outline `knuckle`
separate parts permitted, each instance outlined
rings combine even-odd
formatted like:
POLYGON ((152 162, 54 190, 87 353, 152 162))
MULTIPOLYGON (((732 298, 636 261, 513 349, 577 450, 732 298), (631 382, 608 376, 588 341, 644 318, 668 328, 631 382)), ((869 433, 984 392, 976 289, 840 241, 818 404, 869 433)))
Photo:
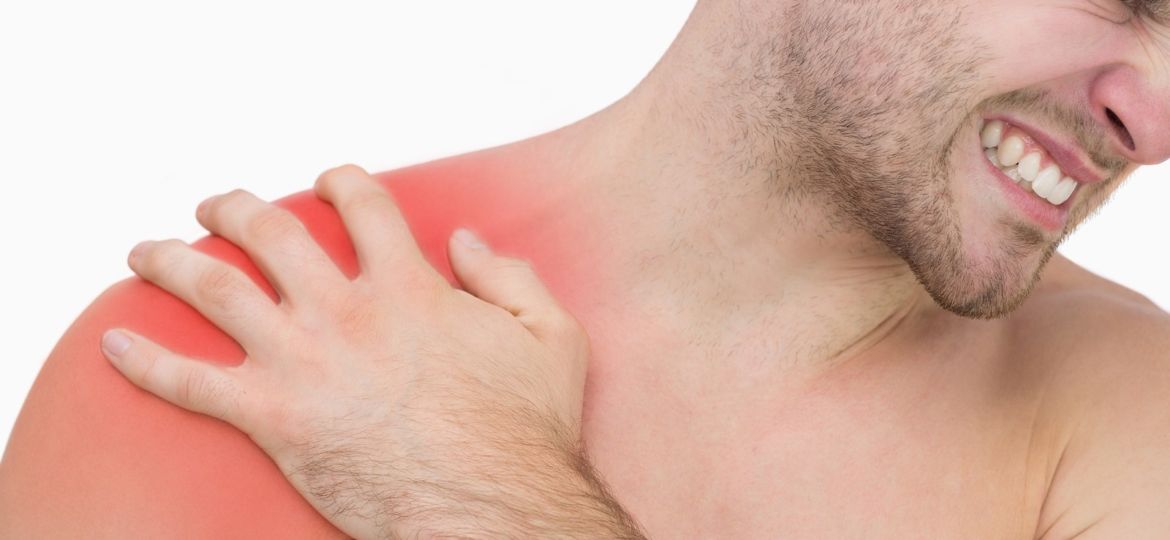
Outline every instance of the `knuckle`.
POLYGON ((314 184, 314 191, 321 193, 327 193, 332 191, 333 183, 333 178, 329 175, 329 171, 326 171, 318 176, 314 184))
POLYGON ((344 213, 381 213, 387 211, 391 203, 389 197, 380 190, 363 190, 363 192, 347 198, 341 211, 344 213))
POLYGON ((170 239, 166 239, 158 242, 157 247, 162 251, 168 253, 173 253, 175 250, 183 248, 187 246, 187 244, 181 240, 172 238, 170 239))
POLYGON ((565 337, 572 340, 585 340, 587 335, 583 326, 575 317, 561 310, 554 310, 557 314, 555 317, 558 326, 565 337))
POLYGON ((393 298, 398 302, 399 307, 424 313, 429 313, 442 303, 443 296, 450 291, 450 287, 443 277, 432 271, 422 268, 415 269, 409 268, 403 268, 391 279, 381 281, 374 285, 374 292, 388 298, 393 298))
POLYGON ((342 308, 339 314, 337 322, 342 335, 354 337, 369 335, 377 326, 377 318, 376 313, 367 306, 356 304, 349 304, 342 308))
POLYGON ((532 275, 536 274, 530 262, 526 260, 512 257, 503 256, 498 258, 495 264, 496 270, 511 273, 519 273, 532 275))
POLYGON ((159 242, 152 242, 148 244, 144 243, 133 250, 130 255, 130 264, 140 273, 154 269, 158 266, 159 258, 159 242))
POLYGON ((287 211, 276 207, 268 207, 256 213, 245 226, 244 238, 246 242, 254 240, 263 242, 264 241, 285 238, 298 233, 302 230, 296 218, 287 211))
POLYGON ((558 310, 560 312, 563 323, 567 332, 582 339, 587 335, 585 328, 576 318, 566 312, 558 310))
POLYGON ((242 197, 250 195, 247 191, 237 188, 225 193, 214 195, 204 200, 199 206, 197 210, 197 215, 205 219, 216 220, 225 212, 227 206, 237 201, 242 197))
POLYGON ((229 191, 222 196, 222 200, 234 200, 242 198, 250 197, 253 195, 246 190, 241 188, 236 188, 229 191))
POLYGON ((319 187, 334 188, 341 187, 338 185, 343 179, 357 175, 366 175, 364 169, 353 164, 345 164, 325 170, 319 175, 317 181, 319 187))
POLYGON ((580 351, 588 351, 589 341, 587 333, 583 325, 572 315, 560 309, 553 309, 550 313, 550 330, 556 340, 571 350, 580 351))
POLYGON ((155 243, 140 256, 140 267, 154 275, 171 274, 181 262, 179 255, 181 249, 187 247, 185 243, 176 239, 166 239, 155 243))
POLYGON ((198 397, 203 392, 204 380, 203 375, 197 372, 189 372, 181 384, 176 390, 176 399, 182 404, 192 404, 197 403, 198 397))
POLYGON ((363 176, 367 174, 363 168, 353 163, 345 163, 326 172, 338 175, 345 175, 354 176, 356 175, 363 176))
POLYGON ((229 408, 232 396, 230 385, 226 380, 216 377, 210 377, 198 370, 191 370, 179 390, 178 399, 182 403, 191 405, 217 417, 222 417, 229 408))
POLYGON ((351 339, 367 338, 374 337, 378 333, 383 315, 378 309, 377 299, 368 292, 358 290, 354 290, 342 298, 332 309, 333 317, 330 317, 341 335, 351 339))
POLYGON ((141 367, 131 378, 138 386, 149 389, 157 387, 156 381, 153 380, 155 370, 158 360, 158 356, 156 352, 152 351, 137 351, 138 358, 135 364, 141 367))
POLYGON ((241 200, 254 197, 251 193, 243 189, 237 188, 209 199, 207 215, 212 216, 224 211, 229 207, 233 205, 237 205, 241 200))
POLYGON ((219 309, 226 309, 232 300, 238 298, 244 286, 240 276, 232 268, 217 264, 203 272, 197 278, 196 289, 203 300, 219 309))

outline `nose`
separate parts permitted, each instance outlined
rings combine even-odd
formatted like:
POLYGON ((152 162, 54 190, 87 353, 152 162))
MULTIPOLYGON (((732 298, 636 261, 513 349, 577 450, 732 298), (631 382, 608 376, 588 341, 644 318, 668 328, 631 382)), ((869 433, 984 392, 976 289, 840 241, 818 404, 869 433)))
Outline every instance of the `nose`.
POLYGON ((1093 83, 1089 96, 1095 118, 1106 127, 1110 134, 1115 151, 1133 163, 1142 164, 1157 164, 1170 158, 1170 84, 1155 85, 1151 77, 1140 72, 1131 65, 1118 65, 1102 73, 1093 83))

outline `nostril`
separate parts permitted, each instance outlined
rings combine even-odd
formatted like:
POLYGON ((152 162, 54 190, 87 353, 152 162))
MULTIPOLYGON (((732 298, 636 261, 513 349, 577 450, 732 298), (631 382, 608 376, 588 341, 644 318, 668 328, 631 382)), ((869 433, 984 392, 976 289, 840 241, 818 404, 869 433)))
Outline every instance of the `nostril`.
POLYGON ((1136 151, 1136 146, 1130 133, 1116 113, 1110 109, 1106 108, 1106 114, 1113 126, 1115 131, 1122 142, 1130 151, 1136 151))

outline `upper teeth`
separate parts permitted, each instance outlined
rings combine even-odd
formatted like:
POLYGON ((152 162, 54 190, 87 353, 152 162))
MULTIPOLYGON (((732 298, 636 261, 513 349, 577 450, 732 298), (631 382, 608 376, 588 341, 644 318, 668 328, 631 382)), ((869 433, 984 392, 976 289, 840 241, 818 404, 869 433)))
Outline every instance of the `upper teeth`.
POLYGON ((1031 153, 1020 160, 1018 166, 1021 177, 1030 182, 1034 181, 1040 172, 1041 156, 1036 153, 1031 153))
POLYGON ((1017 165, 1024 155, 1025 149, 1024 141, 1020 138, 1015 136, 1011 136, 1004 141, 998 143, 998 156, 1000 163, 1004 166, 1012 166, 1017 165))
POLYGON ((1032 191, 1054 205, 1061 205, 1069 199, 1078 186, 1076 181, 1064 175, 1060 168, 1054 164, 1041 169, 1045 156, 1041 150, 1027 151, 1025 141, 1019 136, 1011 135, 1003 139, 1007 127, 1002 121, 990 121, 983 127, 981 138, 987 159, 1000 169, 1010 178, 1018 182, 1029 183, 1032 191))

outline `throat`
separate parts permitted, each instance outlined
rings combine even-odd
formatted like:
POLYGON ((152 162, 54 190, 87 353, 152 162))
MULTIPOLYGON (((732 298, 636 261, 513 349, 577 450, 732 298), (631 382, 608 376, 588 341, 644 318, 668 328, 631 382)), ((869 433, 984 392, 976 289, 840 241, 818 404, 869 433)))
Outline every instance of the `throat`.
POLYGON ((794 287, 764 301, 713 308, 705 313, 686 311, 671 303, 622 303, 622 309, 596 314, 590 323, 598 362, 618 362, 598 367, 604 372, 615 371, 643 383, 644 390, 680 396, 723 396, 726 400, 738 395, 770 396, 815 381, 845 364, 853 363, 895 346, 916 322, 924 306, 933 306, 927 295, 911 285, 898 291, 898 283, 882 284, 891 288, 879 294, 838 283, 828 288, 811 289, 794 287), (862 302, 863 297, 877 301, 862 302))

